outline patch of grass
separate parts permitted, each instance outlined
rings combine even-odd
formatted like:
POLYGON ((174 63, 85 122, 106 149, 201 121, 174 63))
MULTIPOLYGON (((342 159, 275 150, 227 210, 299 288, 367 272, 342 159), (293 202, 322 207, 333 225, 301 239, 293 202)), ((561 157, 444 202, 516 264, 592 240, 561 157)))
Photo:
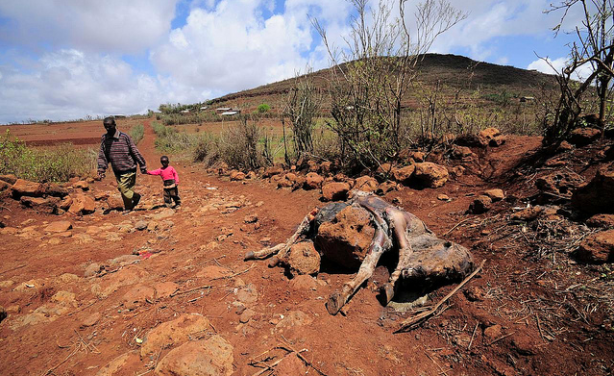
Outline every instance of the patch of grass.
POLYGON ((144 135, 144 125, 142 124, 137 124, 130 129, 129 134, 135 144, 138 144, 142 139, 144 135))
POLYGON ((94 149, 75 149, 72 144, 65 144, 47 149, 35 149, 27 147, 25 143, 17 139, 12 140, 8 130, 0 139, 0 174, 13 174, 20 178, 38 182, 64 182, 74 177, 87 175, 95 169, 96 165, 97 154, 94 149))

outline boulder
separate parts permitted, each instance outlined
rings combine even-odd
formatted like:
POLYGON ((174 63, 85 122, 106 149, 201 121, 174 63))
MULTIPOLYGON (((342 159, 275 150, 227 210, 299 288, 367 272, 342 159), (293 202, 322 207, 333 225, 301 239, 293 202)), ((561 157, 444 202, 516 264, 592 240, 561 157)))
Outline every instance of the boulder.
POLYGON ((331 183, 324 184, 322 188, 322 197, 324 201, 332 201, 345 200, 350 189, 350 184, 343 182, 329 182, 331 183))
POLYGON ((447 181, 449 175, 447 170, 444 166, 438 165, 434 163, 428 162, 416 163, 416 168, 414 174, 414 180, 418 182, 421 186, 425 187, 434 188, 442 187, 447 181))
POLYGON ((602 132, 598 129, 592 128, 576 128, 569 134, 568 141, 572 144, 578 147, 585 146, 593 142, 598 139, 602 132))
POLYGON ((483 194, 488 197, 491 198, 492 202, 502 201, 505 197, 503 190, 499 189, 489 189, 491 190, 486 190, 483 194))
POLYGON ((94 199, 89 196, 82 194, 78 194, 73 198, 73 202, 68 210, 69 213, 77 215, 81 215, 93 213, 96 209, 96 205, 94 199))
POLYGON ((489 210, 492 203, 492 201, 490 197, 485 195, 478 195, 470 205, 468 211, 473 214, 481 214, 489 210))
POLYGON ((610 229, 614 228, 614 214, 597 214, 588 219, 586 223, 589 227, 602 228, 610 229))
POLYGON ((614 230, 608 230, 589 235, 581 244, 577 252, 577 256, 579 260, 589 263, 605 263, 614 261, 614 230))
POLYGON ((172 350, 160 361, 155 370, 155 375, 160 376, 176 376, 180 375, 199 376, 231 376, 233 373, 233 347, 221 336, 216 335, 206 340, 188 342, 172 350))
POLYGON ((451 151, 451 157, 454 159, 458 159, 460 160, 473 156, 474 154, 470 148, 465 146, 453 145, 451 151))
POLYGON ((356 179, 354 184, 353 189, 355 189, 366 192, 374 192, 377 190, 378 186, 378 182, 373 178, 369 176, 363 176, 356 179))
POLYGON ((381 183, 378 187, 376 191, 376 194, 380 195, 384 195, 389 192, 394 191, 399 189, 398 185, 396 182, 390 181, 386 181, 381 183))
POLYGON ((556 199, 556 196, 571 197, 574 190, 584 183, 584 178, 581 176, 571 171, 561 170, 541 177, 537 179, 535 185, 541 192, 546 194, 550 193, 556 195, 550 197, 556 199))
POLYGON ((246 174, 240 171, 234 170, 230 172, 229 176, 231 181, 242 181, 246 179, 246 174))
POLYGON ((42 197, 45 193, 45 186, 39 183, 27 181, 22 179, 17 179, 12 188, 12 193, 13 197, 18 199, 23 196, 36 197, 42 197))
POLYGON ((0 192, 4 191, 10 188, 11 186, 12 185, 4 181, 0 180, 0 192))
POLYGON ((61 210, 66 211, 69 209, 73 202, 73 201, 72 197, 68 196, 67 196, 57 204, 57 208, 61 210))
POLYGON ((614 163, 604 167, 599 170, 594 178, 587 185, 580 187, 573 193, 572 200, 572 205, 585 214, 592 214, 605 213, 614 214, 614 189, 614 163))
POLYGON ((540 216, 544 209, 540 206, 532 206, 525 209, 512 214, 510 217, 511 220, 524 221, 528 222, 536 219, 540 216))
POLYGON ((410 164, 410 165, 394 170, 393 175, 396 181, 400 183, 405 185, 409 185, 411 179, 416 169, 416 167, 414 164, 410 164))
POLYGON ((290 272, 294 275, 311 275, 319 273, 321 259, 319 254, 315 248, 313 242, 309 241, 303 241, 293 245, 290 249, 288 257, 288 261, 290 272))
POLYGON ((157 326, 148 332, 142 345, 140 350, 141 358, 145 359, 147 357, 155 354, 164 349, 178 346, 189 340, 191 335, 211 329, 209 320, 200 314, 192 313, 183 313, 178 317, 171 321, 165 322, 157 326))
POLYGON ((332 162, 328 161, 324 161, 326 162, 322 162, 320 166, 320 170, 322 174, 330 174, 332 170, 332 162))
POLYGON ((358 269, 367 252, 376 230, 370 225, 371 217, 369 213, 361 207, 349 206, 338 212, 333 222, 325 222, 319 227, 315 242, 317 248, 324 256, 337 264, 353 270, 358 269))
POLYGON ((496 147, 500 146, 505 143, 506 137, 502 135, 498 129, 490 127, 479 132, 478 137, 479 142, 481 146, 485 147, 487 146, 496 147))
POLYGON ((324 178, 316 173, 314 172, 309 172, 305 177, 305 181, 303 185, 304 190, 308 190, 317 189, 321 187, 324 180, 324 178))
POLYGON ((51 223, 45 228, 45 232, 58 233, 63 233, 71 229, 73 224, 69 221, 57 221, 51 223))
POLYGON ((9 174, 5 174, 7 175, 0 175, 0 181, 6 182, 7 183, 11 185, 15 184, 15 183, 18 179, 15 175, 9 174))
POLYGON ((57 197, 63 198, 69 194, 69 190, 66 188, 60 185, 55 183, 51 183, 47 188, 46 193, 47 195, 57 197))
POLYGON ((123 296, 122 301, 123 304, 126 309, 132 310, 136 308, 147 300, 152 301, 155 297, 155 291, 152 287, 144 285, 139 284, 132 288, 123 296))
POLYGON ((89 185, 86 181, 82 181, 82 180, 73 184, 74 189, 75 188, 85 190, 83 191, 89 190, 89 185))
POLYGON ((283 173, 284 169, 280 166, 271 166, 265 170, 262 176, 264 177, 262 178, 268 178, 283 173))

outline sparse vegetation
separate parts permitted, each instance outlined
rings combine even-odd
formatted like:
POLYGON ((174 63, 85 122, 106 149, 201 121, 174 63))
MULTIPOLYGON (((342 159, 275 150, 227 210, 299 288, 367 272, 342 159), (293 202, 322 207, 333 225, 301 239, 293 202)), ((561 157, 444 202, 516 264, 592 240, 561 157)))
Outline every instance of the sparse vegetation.
POLYGON ((264 103, 258 106, 258 113, 265 113, 269 112, 271 108, 268 104, 264 103))
POLYGON ((144 125, 142 124, 137 124, 130 129, 129 134, 135 144, 138 144, 142 139, 144 135, 144 125))
POLYGON ((96 151, 92 149, 79 149, 70 144, 65 144, 46 149, 39 149, 29 148, 25 143, 16 139, 12 139, 8 130, 0 139, 0 174, 13 174, 23 179, 40 182, 64 182, 73 177, 87 175, 95 169, 96 157, 96 151))

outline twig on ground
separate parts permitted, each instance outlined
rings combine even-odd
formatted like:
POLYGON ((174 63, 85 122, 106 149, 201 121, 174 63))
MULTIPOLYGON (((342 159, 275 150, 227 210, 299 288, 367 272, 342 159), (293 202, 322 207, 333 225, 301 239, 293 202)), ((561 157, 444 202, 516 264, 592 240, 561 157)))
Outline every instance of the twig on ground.
POLYGON ((472 218, 465 218, 459 222, 449 230, 441 236, 443 236, 444 237, 451 233, 454 230, 459 226, 465 222, 466 222, 472 218))
POLYGON ((475 335, 477 331, 479 325, 479 321, 478 324, 477 322, 473 331, 471 339, 467 349, 468 351, 470 350, 475 337, 475 335))
POLYGON ((296 353, 299 358, 308 366, 311 367, 322 376, 328 376, 325 374, 317 368, 310 362, 299 353, 309 350, 305 349, 298 351, 291 347, 291 345, 288 340, 284 337, 282 335, 282 339, 287 343, 289 349, 296 353))
POLYGON ((442 299, 431 309, 422 313, 412 317, 402 322, 400 327, 394 333, 404 332, 407 329, 412 329, 436 313, 443 303, 444 303, 460 290, 461 288, 481 271, 486 260, 483 260, 479 267, 470 275, 463 280, 457 287, 442 299))
POLYGON ((22 264, 22 265, 16 267, 0 272, 0 275, 2 275, 8 272, 16 270, 22 268, 26 266, 26 264, 22 264))
POLYGON ((251 266, 243 271, 227 276, 213 278, 212 280, 227 279, 233 278, 239 275, 249 272, 255 265, 256 264, 252 264, 251 266))
POLYGON ((184 291, 177 291, 170 295, 170 297, 173 297, 179 295, 183 295, 192 292, 197 291, 203 289, 210 288, 213 286, 209 285, 204 285, 206 286, 202 286, 188 290, 184 291))
POLYGON ((535 314, 537 325, 540 335, 543 341, 545 341, 545 339, 541 326, 540 319, 538 314, 535 314))
POLYGON ((502 340, 515 334, 517 332, 513 332, 506 335, 504 335, 498 338, 487 344, 487 346, 490 346, 497 342, 501 341, 502 340))

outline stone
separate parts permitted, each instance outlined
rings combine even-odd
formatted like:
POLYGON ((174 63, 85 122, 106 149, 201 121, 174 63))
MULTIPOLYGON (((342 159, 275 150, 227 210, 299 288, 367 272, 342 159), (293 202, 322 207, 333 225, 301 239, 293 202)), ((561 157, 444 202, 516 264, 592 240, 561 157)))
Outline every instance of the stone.
POLYGON ((45 189, 44 185, 39 183, 27 181, 22 179, 17 179, 11 188, 12 190, 12 194, 14 198, 19 198, 23 196, 36 197, 41 197, 45 194, 45 189))
POLYGON ((176 347, 189 340, 191 335, 209 330, 211 330, 210 323, 208 319, 201 315, 196 313, 182 313, 176 319, 162 323, 149 331, 145 337, 145 340, 141 347, 140 354, 142 359, 155 354, 159 351, 171 347, 176 347))
POLYGON ((179 287, 176 283, 172 282, 162 282, 154 285, 154 288, 156 292, 156 297, 157 299, 170 297, 172 294, 179 290, 179 287))
POLYGON ((489 189, 491 190, 487 190, 482 194, 489 197, 492 201, 493 202, 497 202, 503 200, 505 197, 503 190, 499 189, 489 189))
POLYGON ((83 328, 90 327, 96 325, 102 317, 100 312, 96 312, 88 316, 83 320, 81 322, 80 327, 83 328))
POLYGON ((470 205, 468 211, 473 214, 480 214, 484 213, 489 210, 492 203, 492 201, 490 197, 485 195, 478 195, 470 205))
POLYGON ((430 162, 416 163, 416 168, 414 174, 414 178, 421 186, 431 188, 435 188, 442 187, 447 181, 449 174, 447 169, 443 166, 430 162))
POLYGON ((319 273, 321 259, 319 254, 315 248, 313 242, 309 241, 304 241, 292 245, 289 252, 288 261, 290 272, 294 275, 310 275, 319 273))
POLYGON ((11 288, 14 284, 15 282, 11 280, 7 280, 5 281, 1 281, 0 284, 0 289, 11 288))
POLYGON ((153 216, 153 219, 157 221, 171 217, 175 214, 175 211, 173 209, 169 208, 164 208, 166 209, 163 209, 159 212, 153 216))
POLYGON ((316 290, 318 285, 316 279, 309 275, 299 275, 295 277, 290 281, 290 285, 294 290, 311 291, 316 290))
MULTIPOLYGON (((585 182, 584 178, 580 175, 571 171, 561 170, 541 177, 537 179, 535 184, 538 189, 543 192, 565 197, 571 197, 573 192, 581 185, 585 182)), ((552 198, 556 199, 556 196, 552 198)))
POLYGON ((304 361, 299 358, 296 354, 290 354, 282 359, 280 363, 275 366, 275 375, 290 375, 294 376, 307 375, 309 374, 309 370, 304 361))
POLYGON ((247 284, 249 285, 244 286, 237 291, 237 300, 243 303, 253 303, 257 301, 258 297, 258 293, 255 285, 251 284, 247 284))
POLYGON ((366 192, 374 192, 377 190, 378 186, 378 182, 373 178, 369 176, 363 176, 356 179, 353 188, 354 189, 366 192))
POLYGON ((45 232, 56 233, 62 233, 72 229, 72 223, 69 221, 58 221, 50 223, 45 229, 45 232))
POLYGON ((497 324, 489 327, 484 330, 484 342, 489 343, 490 343, 497 339, 501 337, 503 333, 503 329, 502 326, 497 324))
POLYGON ((135 229, 139 231, 142 231, 147 229, 148 225, 149 224, 145 221, 141 220, 135 223, 134 228, 135 229))
POLYGON ((51 301, 57 303, 76 306, 75 294, 67 291, 59 291, 51 297, 51 301))
POLYGON ((543 211, 543 207, 539 206, 532 206, 525 209, 512 214, 510 217, 511 220, 525 221, 528 222, 537 219, 543 211))
POLYGON ((303 189, 308 190, 319 189, 322 185, 324 178, 318 174, 314 172, 309 172, 305 177, 305 181, 303 185, 303 189))
POLYGON ((68 211, 73 202, 73 201, 72 197, 68 196, 67 195, 64 199, 57 204, 57 208, 64 211, 68 211))
POLYGON ((11 186, 12 185, 4 181, 0 180, 0 192, 4 191, 10 188, 11 186))
POLYGON ((438 200, 443 201, 449 201, 450 199, 450 197, 448 195, 444 194, 439 194, 437 197, 438 200))
POLYGON ((572 144, 578 147, 585 146, 593 142, 598 139, 602 132, 598 129, 592 128, 576 128, 569 134, 568 141, 572 144))
POLYGON ((478 137, 479 143, 484 147, 488 146, 495 147, 501 146, 506 140, 505 136, 501 135, 499 130, 491 127, 483 130, 479 132, 478 137))
POLYGON ((336 201, 343 200, 347 199, 347 195, 350 189, 350 184, 343 182, 329 182, 331 183, 324 184, 322 188, 322 197, 324 201, 336 201))
POLYGON ((400 183, 408 186, 414 173, 416 168, 414 164, 410 164, 410 165, 400 168, 396 169, 393 171, 393 175, 396 181, 400 183))
POLYGON ((92 213, 96 210, 96 205, 94 199, 89 196, 82 194, 78 194, 73 197, 73 201, 68 211, 69 213, 77 215, 83 215, 92 213))
POLYGON ((155 297, 155 291, 152 287, 140 284, 130 289, 123 297, 122 302, 126 309, 132 310, 136 308, 147 300, 153 301, 155 297))
POLYGON ((577 252, 577 256, 579 260, 588 263, 604 263, 614 261, 614 229, 600 232, 590 235, 581 243, 577 252))
POLYGON ((322 174, 328 174, 332 172, 333 164, 333 163, 329 161, 324 161, 326 162, 322 162, 320 166, 320 170, 322 174))
POLYGON ((282 167, 280 166, 272 166, 268 168, 267 168, 263 174, 263 178, 269 178, 273 176, 281 174, 284 171, 282 167))
POLYGON ((94 276, 100 273, 101 269, 101 265, 97 263, 92 263, 87 266, 84 273, 84 277, 86 277, 86 278, 94 276))
POLYGON ((244 217, 244 223, 256 223, 258 220, 258 216, 254 214, 251 214, 244 217))
POLYGON ((386 181, 379 184, 379 185, 376 191, 376 194, 380 195, 384 195, 392 191, 398 190, 399 188, 397 183, 393 181, 386 181))
POLYGON ((88 190, 89 190, 89 184, 85 181, 79 181, 75 183, 74 182, 73 187, 76 188, 81 189, 85 191, 88 190))
POLYGON ((244 324, 248 322, 254 317, 255 313, 254 311, 250 309, 246 309, 240 314, 239 321, 244 324))
POLYGON ((129 352, 115 358, 104 367, 99 370, 96 374, 96 376, 119 376, 128 374, 124 368, 129 361, 131 357, 135 357, 134 352, 129 352))
POLYGON ((56 183, 52 183, 50 184, 49 184, 46 190, 46 194, 52 196, 56 197, 63 198, 69 194, 69 190, 66 188, 56 183))
POLYGON ((589 218, 586 222, 587 225, 591 227, 611 229, 614 228, 614 214, 598 214, 589 218))
POLYGON ((291 327, 308 325, 313 322, 313 318, 309 315, 301 311, 290 311, 282 318, 276 326, 278 328, 287 328, 291 327))
POLYGON ((14 175, 10 174, 6 174, 4 175, 0 175, 0 181, 6 182, 7 183, 11 185, 15 184, 15 182, 19 179, 14 175))
POLYGON ((240 171, 234 170, 232 170, 229 174, 230 180, 233 181, 242 181, 246 179, 246 174, 240 171))
POLYGON ((465 171, 465 167, 461 166, 456 166, 451 169, 452 176, 453 174, 455 177, 459 177, 463 175, 465 171))
POLYGON ((234 360, 233 355, 233 346, 218 334, 206 340, 188 342, 170 351, 159 363, 155 370, 156 376, 176 376, 180 375, 199 376, 230 376, 234 373, 233 364, 234 360))
POLYGON ((94 242, 94 239, 90 236, 87 234, 77 234, 73 236, 73 238, 76 244, 88 244, 94 242))
POLYGON ((22 196, 20 199, 20 204, 25 207, 36 209, 37 211, 42 212, 48 214, 53 214, 58 198, 46 198, 38 197, 22 196))

